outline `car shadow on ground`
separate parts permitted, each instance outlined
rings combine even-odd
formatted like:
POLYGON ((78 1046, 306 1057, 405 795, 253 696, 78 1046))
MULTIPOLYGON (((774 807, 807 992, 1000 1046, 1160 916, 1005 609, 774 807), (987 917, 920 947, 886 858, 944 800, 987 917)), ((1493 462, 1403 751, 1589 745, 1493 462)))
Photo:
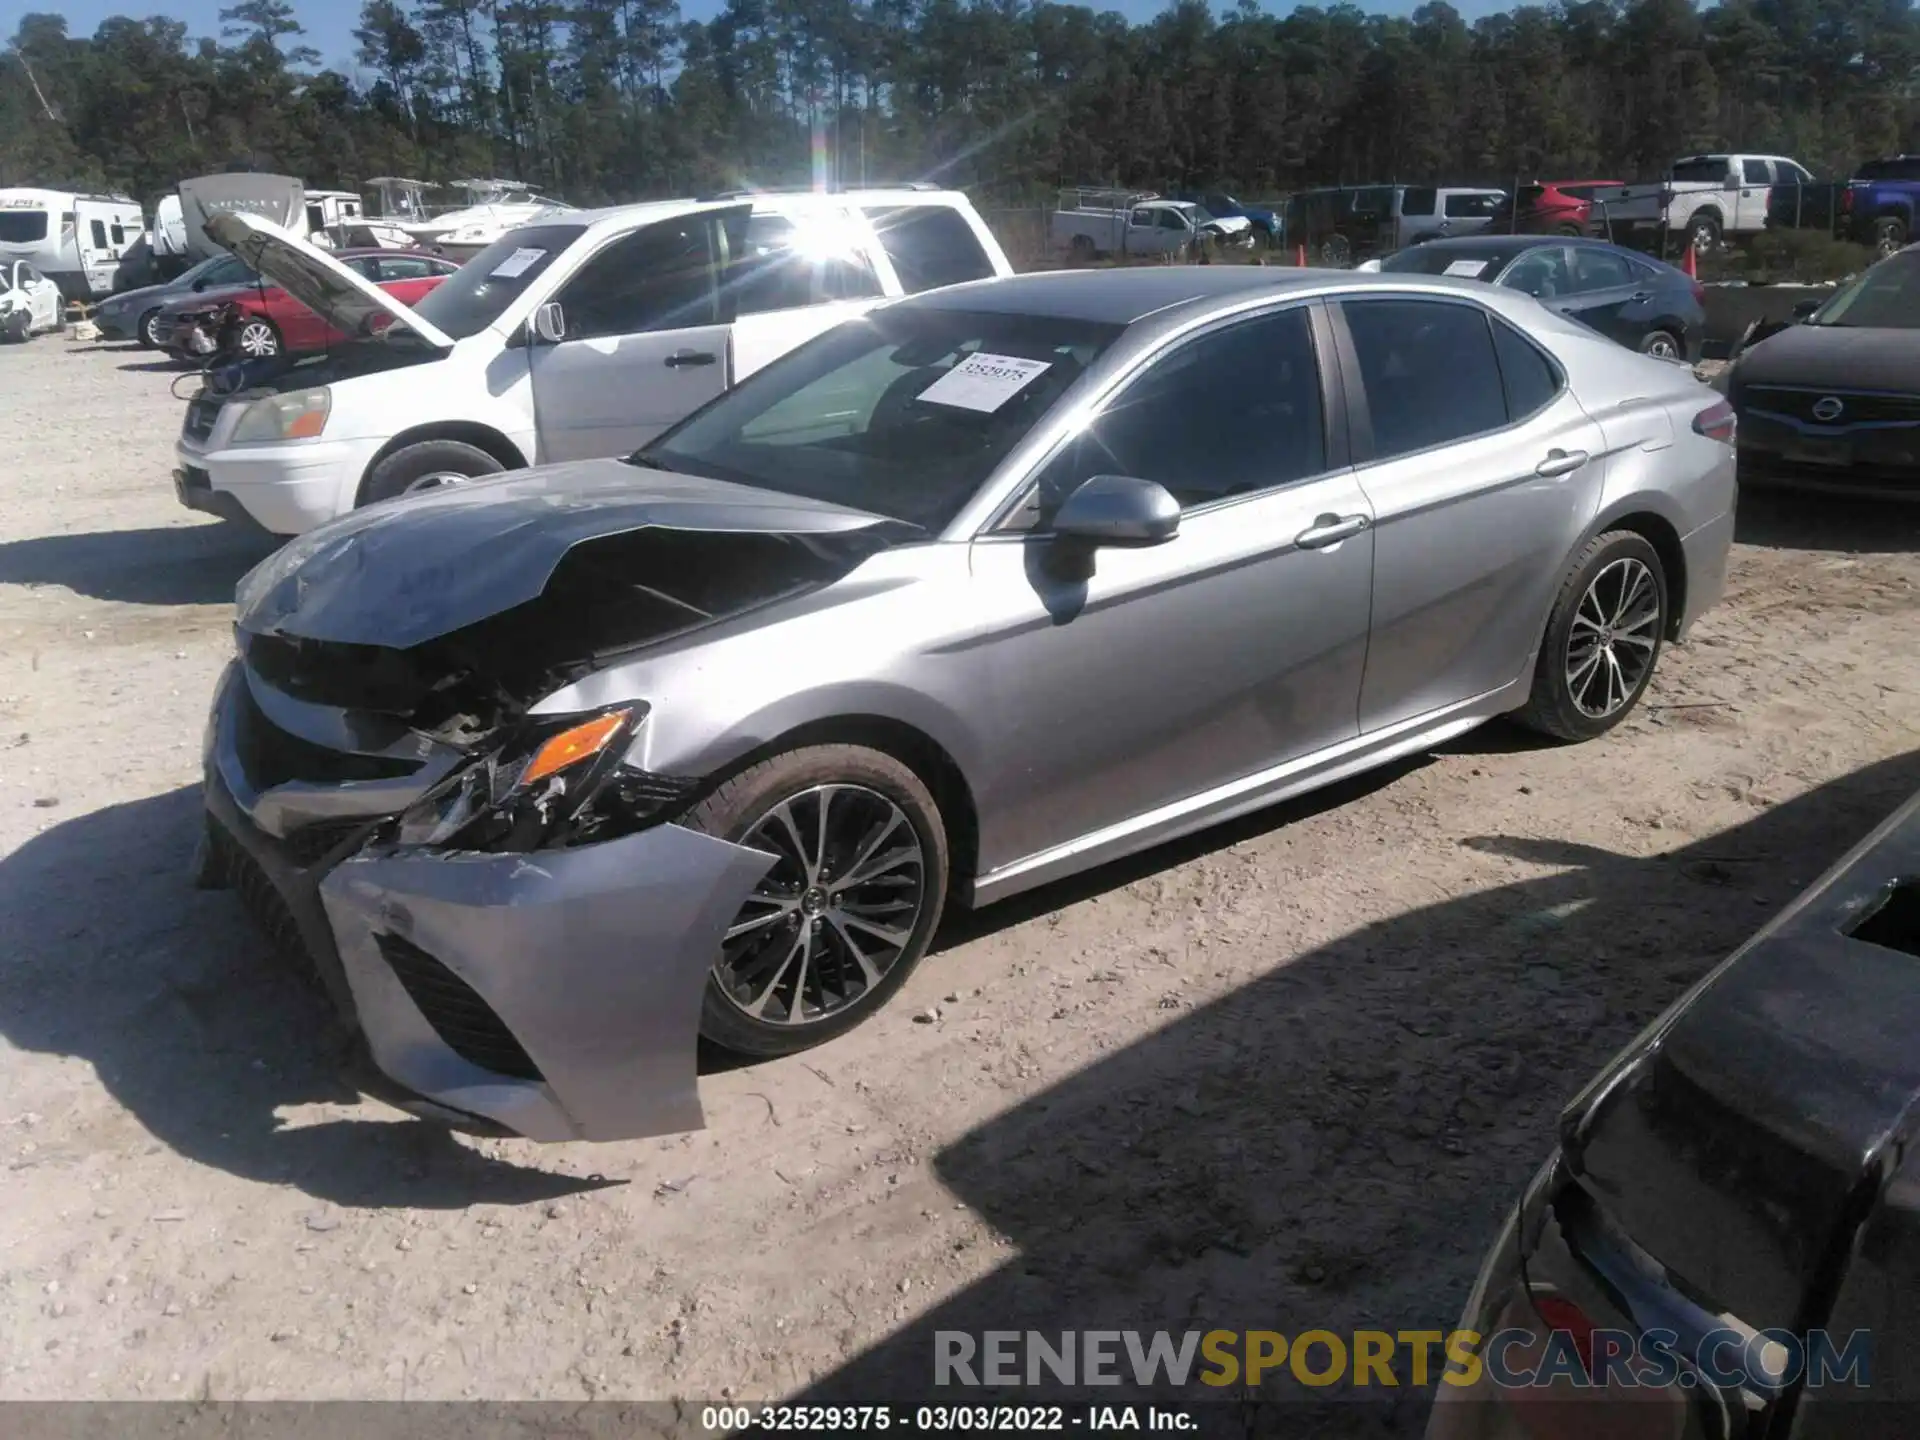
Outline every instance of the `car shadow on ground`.
POLYGON ((123 363, 115 368, 124 373, 173 373, 186 374, 196 367, 195 361, 185 358, 176 358, 161 357, 146 361, 123 363))
POLYGON ((1804 494, 1791 491, 1744 488, 1740 495, 1736 523, 1736 542, 1765 548, 1831 551, 1866 554, 1920 552, 1920 489, 1916 489, 1914 502, 1900 503, 1804 494))
POLYGON ((1275 1409, 1240 1413, 1245 1388, 1025 1390, 1019 1393, 933 1388, 936 1332, 1036 1331, 1057 1345, 1062 1331, 1326 1331, 1451 1329, 1500 1218, 1550 1149, 1557 1110, 1649 1021, 1920 786, 1920 750, 1862 769, 1720 833, 1657 855, 1631 856, 1518 836, 1461 836, 1461 846, 1554 868, 1552 873, 1490 887, 1356 929, 1070 1076, 937 1152, 933 1173, 1010 1248, 998 1266, 793 1398, 801 1403, 1210 1400, 1234 1434, 1420 1435, 1431 1393, 1415 1387, 1402 1351, 1397 1389, 1304 1388, 1278 1371, 1259 1392, 1275 1409))
POLYGON ((282 544, 280 539, 248 525, 224 521, 213 524, 190 524, 139 529, 42 536, 0 544, 0 584, 59 585, 92 598, 128 604, 181 605, 231 603, 236 583, 248 570, 282 544))
MULTIPOLYGON (((188 883, 187 866, 201 818, 198 790, 184 788, 54 825, 0 861, 0 1036, 21 1052, 72 1057, 90 1064, 101 1085, 155 1138, 189 1160, 263 1183, 287 1185, 339 1206, 435 1208, 535 1203, 597 1187, 606 1182, 530 1169, 486 1157, 438 1127, 393 1112, 392 1122, 282 1109, 361 1103, 359 1053, 317 990, 273 957, 230 894, 196 892, 188 883)), ((32 1163, 56 1165, 84 1157, 105 1142, 50 1115, 32 1163)))

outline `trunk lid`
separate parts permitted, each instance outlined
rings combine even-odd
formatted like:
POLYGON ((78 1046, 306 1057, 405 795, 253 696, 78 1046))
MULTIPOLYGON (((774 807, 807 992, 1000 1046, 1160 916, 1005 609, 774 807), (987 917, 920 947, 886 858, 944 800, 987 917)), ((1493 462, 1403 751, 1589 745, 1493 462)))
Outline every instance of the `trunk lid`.
POLYGON ((390 324, 401 324, 435 350, 450 351, 456 342, 411 308, 323 251, 281 226, 244 211, 228 211, 206 217, 206 233, 341 332, 357 339, 372 338, 380 332, 383 317, 390 324))

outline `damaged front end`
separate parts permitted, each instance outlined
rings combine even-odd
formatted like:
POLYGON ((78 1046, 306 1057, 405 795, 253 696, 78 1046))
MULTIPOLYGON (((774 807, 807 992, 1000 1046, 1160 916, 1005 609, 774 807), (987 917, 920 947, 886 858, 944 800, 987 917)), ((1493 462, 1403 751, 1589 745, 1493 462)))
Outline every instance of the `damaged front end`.
POLYGON ((652 703, 641 696, 585 714, 537 715, 539 700, 610 660, 833 583, 900 532, 873 516, 795 501, 756 514, 732 488, 705 482, 638 497, 635 471, 609 461, 621 475, 532 472, 448 498, 403 502, 369 525, 364 512, 291 544, 242 582, 237 657, 217 692, 205 753, 211 882, 232 884, 277 941, 309 962, 388 1076, 438 1113, 477 1117, 539 1140, 629 1138, 699 1127, 695 1058, 702 990, 726 928, 772 859, 673 823, 704 791, 704 779, 653 774, 635 763, 652 703))

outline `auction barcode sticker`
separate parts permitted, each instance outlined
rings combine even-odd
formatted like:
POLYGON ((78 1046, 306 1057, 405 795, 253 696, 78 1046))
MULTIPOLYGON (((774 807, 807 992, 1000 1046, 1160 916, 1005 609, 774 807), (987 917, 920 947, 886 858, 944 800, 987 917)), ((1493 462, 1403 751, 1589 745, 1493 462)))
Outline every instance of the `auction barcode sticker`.
POLYGON ((1448 263, 1444 273, 1449 276, 1457 276, 1465 278, 1478 278, 1486 269, 1490 262, 1484 259, 1474 259, 1472 260, 1458 260, 1448 263))
POLYGON ((517 278, 546 255, 546 250, 541 248, 518 248, 490 272, 490 278, 517 278))
POLYGON ((1050 362, 975 352, 949 370, 919 395, 919 400, 987 413, 995 412, 1023 388, 1052 366, 1050 362))

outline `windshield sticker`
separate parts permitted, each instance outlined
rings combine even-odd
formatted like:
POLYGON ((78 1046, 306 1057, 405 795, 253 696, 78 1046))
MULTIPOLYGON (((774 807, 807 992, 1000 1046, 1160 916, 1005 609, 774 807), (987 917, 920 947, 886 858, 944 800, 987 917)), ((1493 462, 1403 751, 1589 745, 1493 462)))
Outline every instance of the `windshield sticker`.
POLYGON ((1448 264, 1444 272, 1445 275, 1469 278, 1478 278, 1485 270, 1489 262, 1485 260, 1458 260, 1448 264))
POLYGON ((918 400, 991 414, 1051 366, 1050 362, 975 352, 936 380, 918 396, 918 400))
POLYGON ((544 248, 519 248, 490 272, 490 278, 514 279, 520 276, 548 254, 544 248))

